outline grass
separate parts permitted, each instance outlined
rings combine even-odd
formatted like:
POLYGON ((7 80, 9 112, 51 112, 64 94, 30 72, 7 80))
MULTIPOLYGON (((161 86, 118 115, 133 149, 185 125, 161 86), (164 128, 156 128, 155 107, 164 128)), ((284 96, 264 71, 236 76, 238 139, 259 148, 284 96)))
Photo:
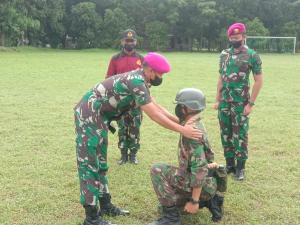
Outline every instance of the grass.
MULTIPOLYGON (((79 202, 79 184, 77 175, 74 138, 73 107, 87 90, 99 81, 103 80, 109 60, 114 51, 106 50, 75 51, 27 49, 19 49, 15 51, 0 52, 0 136, 0 225, 78 225, 84 220, 83 210, 79 202)), ((247 163, 247 179, 241 183, 236 183, 230 176, 225 203, 225 216, 220 224, 233 225, 263 224, 278 225, 284 224, 299 225, 300 221, 300 147, 300 55, 286 55, 267 54, 262 55, 265 83, 250 119, 250 134, 249 159, 247 163)), ((138 155, 141 163, 137 166, 130 165, 118 166, 116 162, 119 157, 116 135, 109 135, 110 189, 114 203, 131 211, 130 217, 112 218, 105 218, 120 225, 142 225, 152 221, 158 216, 156 210, 157 200, 150 182, 149 169, 153 162, 164 162, 177 165, 177 146, 178 134, 161 128, 145 116, 142 128, 141 150, 138 155)), ((224 163, 220 141, 217 114, 211 107, 214 101, 217 77, 218 54, 182 53, 165 53, 172 63, 172 72, 165 76, 162 86, 152 88, 151 92, 158 102, 172 112, 174 111, 173 100, 177 91, 185 87, 196 87, 202 89, 207 96, 207 110, 202 114, 216 155, 216 162, 224 163)), ((198 225, 211 224, 209 212, 203 208, 196 216, 183 216, 184 225, 198 225)))

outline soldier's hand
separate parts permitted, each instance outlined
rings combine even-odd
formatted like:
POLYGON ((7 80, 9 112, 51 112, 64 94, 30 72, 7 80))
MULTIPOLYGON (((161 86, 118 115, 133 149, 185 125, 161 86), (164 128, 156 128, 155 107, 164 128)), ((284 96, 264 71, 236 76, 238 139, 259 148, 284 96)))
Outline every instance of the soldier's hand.
POLYGON ((184 208, 184 211, 189 213, 194 214, 198 212, 199 208, 199 204, 194 204, 190 202, 187 202, 184 208))
POLYGON ((219 101, 218 101, 214 103, 213 108, 213 109, 218 110, 219 106, 219 101))
POLYGON ((182 135, 190 139, 197 140, 201 141, 203 136, 203 133, 198 129, 194 128, 194 123, 189 123, 191 124, 186 123, 184 127, 183 125, 183 129, 181 133, 182 135))
POLYGON ((242 113, 246 116, 247 116, 251 113, 252 109, 253 105, 252 107, 250 104, 247 104, 244 108, 244 112, 242 113))
POLYGON ((211 169, 218 168, 218 164, 214 162, 212 163, 210 163, 207 165, 209 169, 211 169))

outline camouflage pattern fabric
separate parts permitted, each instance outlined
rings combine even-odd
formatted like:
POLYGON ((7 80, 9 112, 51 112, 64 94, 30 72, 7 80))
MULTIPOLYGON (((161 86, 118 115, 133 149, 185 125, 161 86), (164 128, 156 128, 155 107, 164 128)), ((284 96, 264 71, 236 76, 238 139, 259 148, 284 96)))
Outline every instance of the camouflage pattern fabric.
POLYGON ((137 153, 137 152, 140 148, 140 128, 142 121, 142 116, 143 118, 142 112, 140 108, 135 108, 131 110, 122 115, 121 119, 117 121, 118 125, 118 131, 119 141, 118 146, 122 151, 122 149, 126 150, 128 149, 133 153, 137 153))
POLYGON ((239 160, 244 160, 248 159, 248 148, 247 150, 248 142, 248 138, 249 120, 248 116, 243 115, 243 111, 244 109, 245 103, 229 103, 224 101, 219 104, 219 111, 218 115, 221 133, 221 140, 224 151, 225 158, 236 158, 239 160))
POLYGON ((223 50, 220 56, 219 71, 222 81, 223 86, 221 92, 221 101, 232 102, 248 102, 249 98, 249 75, 251 71, 256 75, 261 74, 262 69, 261 65, 262 63, 260 58, 258 54, 254 50, 250 49, 246 46, 243 46, 239 52, 234 52, 234 48, 223 50))
POLYGON ((261 74, 262 70, 261 64, 262 64, 261 60, 258 54, 253 50, 244 45, 238 52, 234 52, 233 47, 222 51, 220 58, 219 70, 222 81, 221 100, 219 106, 218 115, 221 132, 221 139, 224 151, 225 158, 231 158, 235 157, 239 160, 246 160, 248 157, 248 140, 249 118, 243 115, 244 108, 248 103, 250 97, 249 90, 250 89, 249 82, 249 75, 252 70, 254 76, 261 74))
MULTIPOLYGON (((121 116, 121 119, 117 121, 118 125, 118 129, 119 143, 118 145, 121 151, 127 152, 127 148, 131 150, 131 152, 136 153, 140 147, 139 141, 140 133, 139 133, 142 120, 142 113, 139 108, 135 108, 121 116)), ((129 55, 123 49, 121 52, 113 56, 109 64, 107 73, 107 77, 113 76, 117 74, 125 73, 133 70, 140 69, 142 66, 143 60, 143 56, 135 51, 129 55)))
POLYGON ((109 193, 106 173, 109 167, 107 163, 108 127, 111 120, 118 120, 123 113, 133 108, 150 103, 151 101, 149 90, 145 81, 144 75, 142 70, 137 70, 114 76, 109 78, 98 84, 84 95, 80 102, 76 105, 74 109, 76 132, 76 147, 78 171, 80 182, 80 202, 84 205, 98 205, 97 198, 103 193, 109 193))
POLYGON ((199 119, 196 124, 196 127, 204 133, 203 141, 195 141, 181 136, 179 142, 179 151, 178 155, 179 163, 179 167, 176 167, 164 164, 156 164, 151 167, 151 178, 155 192, 156 192, 159 202, 164 206, 171 206, 175 205, 180 206, 184 204, 191 196, 192 192, 192 188, 202 187, 200 199, 206 201, 210 199, 215 195, 217 188, 217 181, 215 177, 208 177, 208 171, 207 164, 213 162, 214 154, 209 144, 203 123, 199 119))

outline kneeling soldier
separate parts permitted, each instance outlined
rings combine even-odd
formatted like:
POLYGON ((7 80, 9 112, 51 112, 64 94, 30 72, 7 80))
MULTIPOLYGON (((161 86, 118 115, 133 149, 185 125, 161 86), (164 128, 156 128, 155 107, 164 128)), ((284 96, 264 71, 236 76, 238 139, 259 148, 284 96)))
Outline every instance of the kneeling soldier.
POLYGON ((204 126, 200 118, 199 113, 205 109, 205 96, 201 91, 193 88, 187 88, 178 92, 176 99, 176 106, 175 111, 176 115, 179 119, 181 124, 185 124, 191 117, 197 117, 195 127, 203 133, 203 138, 197 141, 181 136, 179 140, 179 151, 178 155, 179 163, 179 167, 176 167, 164 164, 156 164, 151 167, 151 177, 154 189, 157 195, 159 201, 162 207, 162 217, 149 225, 181 225, 179 208, 184 206, 184 211, 192 214, 197 213, 199 208, 207 207, 212 214, 212 220, 216 222, 221 220, 223 214, 222 209, 224 198, 223 194, 226 190, 227 178, 225 167, 213 162, 214 154, 209 144, 204 126))

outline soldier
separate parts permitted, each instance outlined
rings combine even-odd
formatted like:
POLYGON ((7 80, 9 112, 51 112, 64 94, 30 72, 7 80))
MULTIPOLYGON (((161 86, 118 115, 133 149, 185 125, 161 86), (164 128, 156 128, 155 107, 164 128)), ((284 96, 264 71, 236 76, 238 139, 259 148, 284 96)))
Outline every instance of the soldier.
POLYGON ((184 206, 184 211, 192 214, 197 213, 199 207, 208 207, 212 214, 212 220, 216 222, 221 220, 223 214, 222 209, 224 197, 223 195, 227 187, 227 176, 225 168, 213 162, 214 154, 208 141, 205 129, 200 117, 199 113, 205 109, 205 97, 201 91, 193 88, 185 88, 178 92, 175 100, 176 104, 175 112, 181 123, 184 124, 191 118, 196 118, 196 122, 195 127, 204 134, 201 141, 197 140, 193 140, 186 137, 180 136, 178 147, 179 149, 178 153, 179 167, 176 167, 164 164, 154 164, 151 169, 151 178, 155 192, 162 207, 162 217, 156 221, 148 225, 181 225, 179 210, 180 206, 184 206))
POLYGON ((124 112, 138 106, 153 120, 165 128, 178 132, 185 136, 197 140, 203 136, 197 129, 193 128, 193 120, 183 126, 179 124, 177 118, 162 107, 152 102, 147 83, 156 85, 162 82, 162 74, 170 72, 170 66, 166 58, 159 54, 155 53, 148 53, 143 64, 143 69, 129 72, 125 74, 117 75, 111 77, 98 84, 86 93, 78 104, 74 108, 76 131, 76 141, 77 161, 80 184, 80 201, 85 209, 86 217, 83 225, 109 225, 110 223, 101 219, 101 215, 105 214, 110 215, 125 215, 130 212, 118 208, 111 203, 111 196, 108 189, 108 180, 106 174, 108 170, 107 158, 108 134, 111 120, 118 120, 124 112), (98 203, 100 203, 100 216, 98 212, 98 203))
MULTIPOLYGON (((130 163, 137 164, 138 162, 136 155, 140 147, 139 141, 140 139, 140 128, 142 120, 142 113, 140 108, 136 107, 127 112, 122 115, 121 119, 117 121, 118 127, 118 131, 119 141, 118 146, 120 150, 121 154, 121 158, 119 162, 120 165, 125 164, 128 160, 128 149, 130 152, 129 157, 130 163)), ((121 45, 123 47, 121 52, 113 56, 109 64, 109 65, 106 77, 107 78, 117 74, 122 74, 134 70, 142 68, 143 56, 137 53, 135 49, 137 42, 136 34, 134 30, 128 29, 122 33, 121 45)))
POLYGON ((261 62, 259 55, 253 50, 249 48, 245 45, 246 33, 246 28, 244 24, 240 23, 235 23, 229 27, 227 33, 231 46, 229 49, 223 50, 220 56, 220 64, 219 71, 220 75, 218 81, 217 87, 216 102, 213 108, 218 109, 218 116, 221 133, 221 140, 223 147, 226 161, 227 173, 235 173, 235 178, 240 181, 244 179, 245 173, 245 164, 248 157, 248 131, 249 127, 248 123, 249 119, 248 117, 252 110, 256 99, 261 88, 263 81, 261 62), (254 83, 251 95, 249 93, 249 76, 251 70, 254 76, 254 83), (237 165, 235 162, 237 159, 237 165))

